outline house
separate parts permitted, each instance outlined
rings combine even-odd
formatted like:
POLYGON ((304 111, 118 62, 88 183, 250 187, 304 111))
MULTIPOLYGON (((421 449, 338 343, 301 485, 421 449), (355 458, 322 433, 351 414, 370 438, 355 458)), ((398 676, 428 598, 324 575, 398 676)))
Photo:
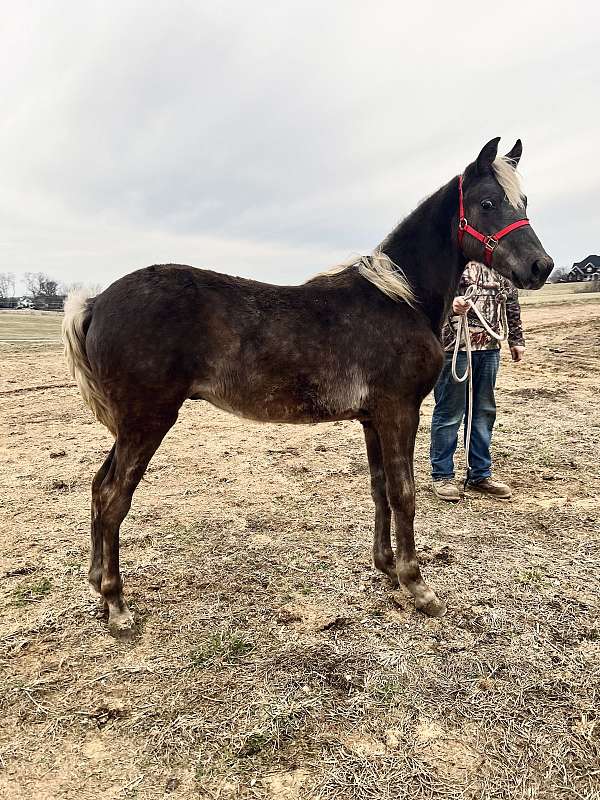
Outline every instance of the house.
POLYGON ((600 280, 600 256, 596 255, 589 255, 588 257, 579 262, 575 262, 572 268, 561 280, 565 282, 572 282, 600 280))

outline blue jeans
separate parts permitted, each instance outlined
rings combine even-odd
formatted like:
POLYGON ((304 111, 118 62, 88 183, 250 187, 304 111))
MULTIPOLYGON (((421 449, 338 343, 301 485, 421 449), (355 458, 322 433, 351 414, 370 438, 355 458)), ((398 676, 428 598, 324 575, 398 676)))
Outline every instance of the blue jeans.
MULTIPOLYGON (((444 366, 434 389, 435 406, 432 418, 430 456, 433 481, 454 477, 453 457, 457 446, 459 428, 467 412, 467 381, 459 384, 453 381, 451 371, 452 353, 446 353, 444 366)), ((469 480, 476 482, 491 476, 491 462, 490 446, 496 414, 494 391, 500 360, 500 349, 472 351, 473 377, 473 413, 470 450, 470 463, 469 480)), ((466 367, 466 352, 460 351, 457 360, 457 373, 463 375, 466 367)), ((464 438, 466 441, 466 418, 464 438)))

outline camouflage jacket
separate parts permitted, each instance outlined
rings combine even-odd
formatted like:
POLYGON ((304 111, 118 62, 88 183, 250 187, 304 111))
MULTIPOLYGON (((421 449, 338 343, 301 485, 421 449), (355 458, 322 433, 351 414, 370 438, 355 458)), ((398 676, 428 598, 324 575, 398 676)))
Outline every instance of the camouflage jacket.
MULTIPOLYGON (((501 315, 499 298, 502 294, 506 296, 506 305, 508 325, 508 346, 524 346, 518 291, 511 282, 486 265, 471 260, 467 265, 460 279, 457 296, 462 296, 469 285, 475 284, 477 288, 473 301, 492 329, 499 333, 501 315)), ((498 341, 489 336, 482 327, 474 313, 470 310, 468 317, 471 334, 471 346, 473 350, 496 349, 500 346, 498 341)), ((454 349, 458 316, 451 310, 441 332, 441 343, 446 351, 454 349)))

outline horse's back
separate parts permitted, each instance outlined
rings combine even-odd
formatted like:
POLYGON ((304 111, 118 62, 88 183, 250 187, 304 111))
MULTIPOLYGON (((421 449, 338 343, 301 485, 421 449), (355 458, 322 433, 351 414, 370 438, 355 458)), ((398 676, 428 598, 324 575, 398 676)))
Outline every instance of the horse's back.
POLYGON ((392 301, 358 275, 350 273, 321 278, 299 286, 278 286, 181 265, 164 265, 144 268, 121 278, 95 299, 86 344, 91 365, 109 394, 122 403, 133 394, 180 403, 187 397, 204 399, 224 409, 256 420, 307 422, 355 417, 367 412, 375 384, 402 381, 403 370, 413 374, 424 367, 414 364, 414 347, 431 350, 431 335, 417 313, 392 301), (413 340, 402 332, 411 329, 413 340))
POLYGON ((292 338, 318 337, 338 324, 341 313, 347 308, 352 294, 312 283, 295 286, 280 286, 183 265, 154 265, 133 272, 116 281, 94 299, 92 316, 87 336, 88 353, 92 361, 108 357, 135 360, 143 359, 145 353, 180 356, 192 350, 198 358, 198 344, 205 350, 214 345, 221 352, 255 344, 265 346, 265 340, 283 345, 292 338))

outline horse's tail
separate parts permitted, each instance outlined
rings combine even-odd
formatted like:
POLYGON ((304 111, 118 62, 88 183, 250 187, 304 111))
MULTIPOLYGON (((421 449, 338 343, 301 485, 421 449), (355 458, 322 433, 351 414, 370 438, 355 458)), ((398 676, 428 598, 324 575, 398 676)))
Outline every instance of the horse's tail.
POLYGON ((65 309, 62 327, 62 334, 65 355, 70 373, 76 381, 80 392, 84 401, 91 410, 98 421, 104 424, 116 437, 116 424, 113 414, 97 380, 92 371, 86 350, 86 334, 93 314, 93 301, 88 292, 79 290, 70 293, 65 303, 65 309))

